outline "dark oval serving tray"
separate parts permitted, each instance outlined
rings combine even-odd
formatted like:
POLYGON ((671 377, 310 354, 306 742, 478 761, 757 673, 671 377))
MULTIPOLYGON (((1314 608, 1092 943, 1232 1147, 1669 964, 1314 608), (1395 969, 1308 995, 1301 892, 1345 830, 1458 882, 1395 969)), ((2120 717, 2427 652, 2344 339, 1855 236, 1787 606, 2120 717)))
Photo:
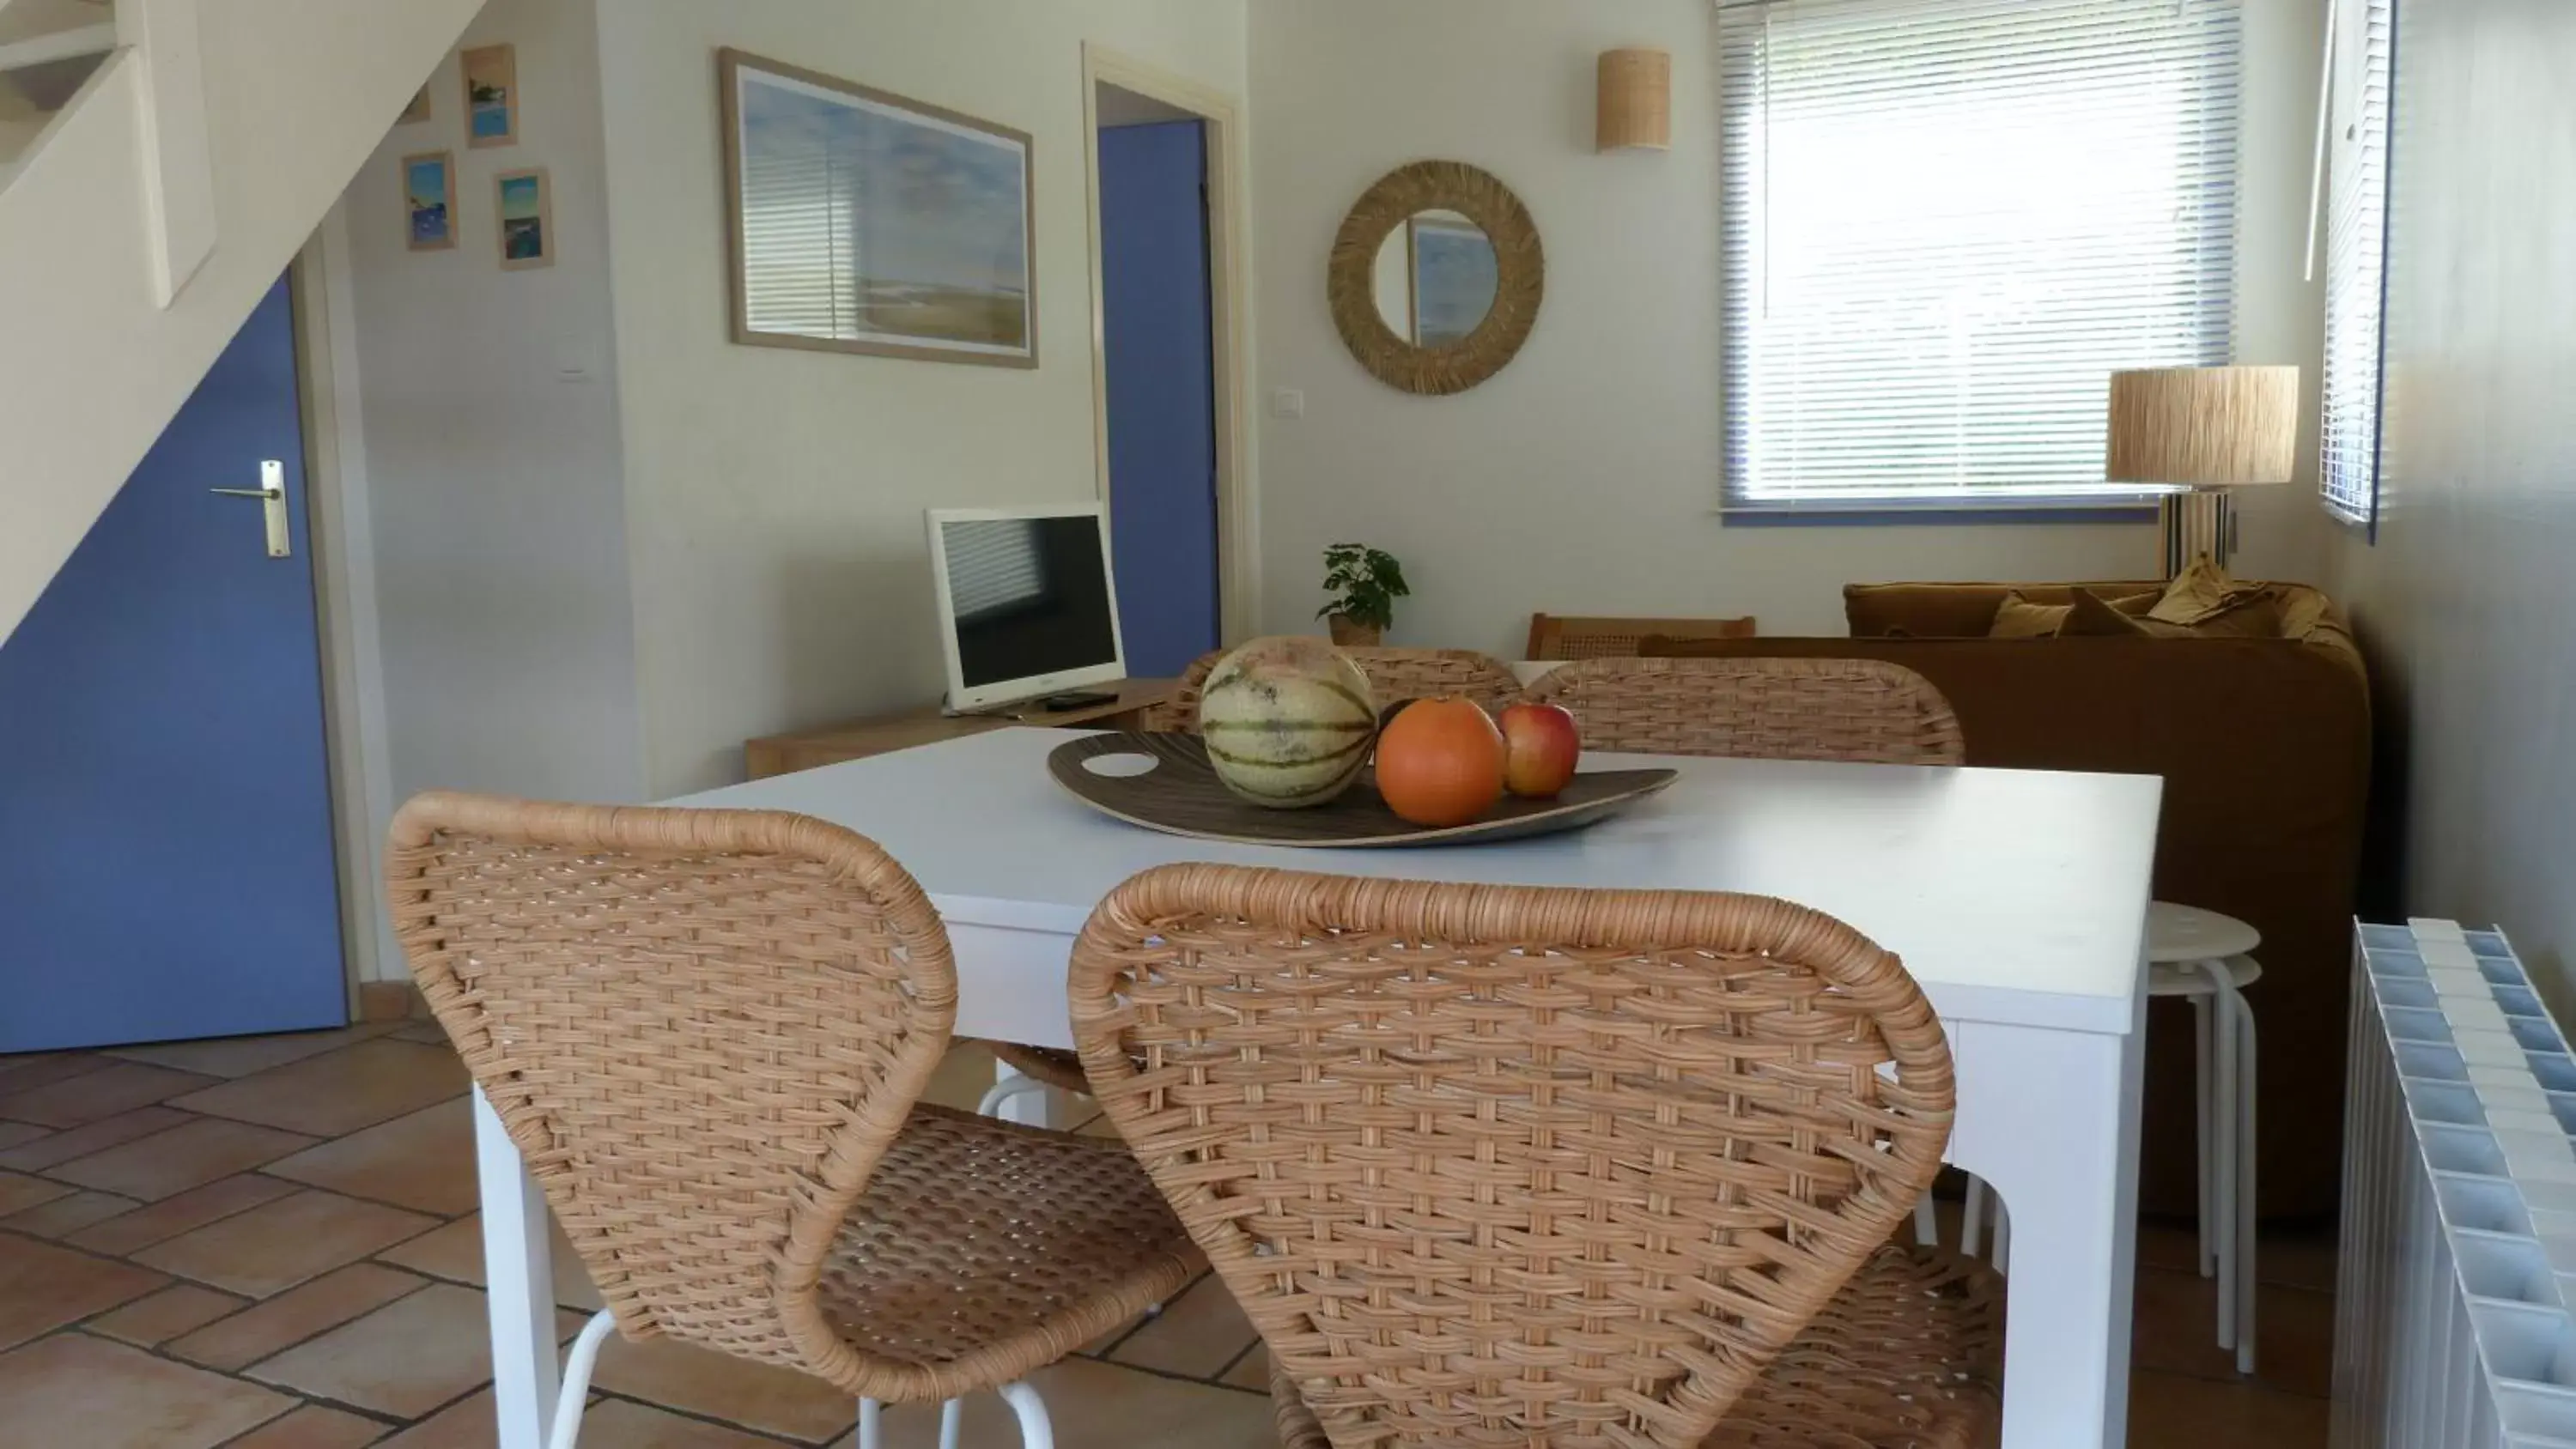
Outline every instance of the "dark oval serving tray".
POLYGON ((1555 799, 1538 800, 1505 795, 1485 819, 1452 828, 1427 828, 1402 820, 1383 803, 1368 772, 1331 803, 1304 809, 1269 809, 1245 802, 1228 791, 1209 763, 1200 737, 1185 734, 1126 732, 1080 736, 1050 751, 1047 767, 1055 781, 1089 806, 1138 826, 1177 835, 1234 843, 1329 848, 1360 848, 1472 843, 1523 838, 1582 828, 1668 787, 1678 776, 1670 769, 1579 772, 1555 799), (1147 756, 1154 764, 1141 772, 1108 774, 1089 769, 1089 761, 1118 756, 1147 756))

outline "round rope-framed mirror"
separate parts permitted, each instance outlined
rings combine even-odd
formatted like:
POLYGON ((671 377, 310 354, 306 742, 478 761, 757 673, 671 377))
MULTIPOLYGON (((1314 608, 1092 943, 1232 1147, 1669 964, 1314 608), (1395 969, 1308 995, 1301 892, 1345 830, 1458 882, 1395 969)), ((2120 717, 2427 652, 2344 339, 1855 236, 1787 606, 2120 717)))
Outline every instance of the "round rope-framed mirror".
POLYGON ((1489 378, 1513 358, 1531 331, 1543 294, 1544 260, 1538 232, 1524 205, 1499 179, 1479 168, 1453 160, 1412 162, 1380 178, 1355 202, 1337 234, 1327 265, 1328 300, 1337 328, 1356 360, 1381 381, 1410 393, 1438 395, 1461 392, 1489 378))

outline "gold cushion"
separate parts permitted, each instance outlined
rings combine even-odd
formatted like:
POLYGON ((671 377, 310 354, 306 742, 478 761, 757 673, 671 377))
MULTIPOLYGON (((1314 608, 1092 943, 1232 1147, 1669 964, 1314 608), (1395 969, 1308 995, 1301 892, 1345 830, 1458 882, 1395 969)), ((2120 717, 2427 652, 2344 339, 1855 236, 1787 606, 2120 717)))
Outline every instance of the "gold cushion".
MULTIPOLYGON (((2060 638, 2095 637, 2138 637, 2157 632, 2148 622, 2123 608, 2130 600, 2107 601, 2090 591, 2079 589, 2074 592, 2067 617, 2057 632, 2060 638)), ((2137 597, 2153 600, 2154 594, 2137 597)))
POLYGON ((2234 580, 2204 553, 2169 583, 2160 599, 2147 611, 2146 617, 2168 624, 2200 626, 2220 615, 2272 596, 2271 586, 2258 582, 2234 580))
POLYGON ((2031 603, 2017 591, 2006 594, 1999 605, 1987 634, 1988 638, 2045 638, 2055 636, 2070 614, 2073 605, 2046 605, 2031 603))

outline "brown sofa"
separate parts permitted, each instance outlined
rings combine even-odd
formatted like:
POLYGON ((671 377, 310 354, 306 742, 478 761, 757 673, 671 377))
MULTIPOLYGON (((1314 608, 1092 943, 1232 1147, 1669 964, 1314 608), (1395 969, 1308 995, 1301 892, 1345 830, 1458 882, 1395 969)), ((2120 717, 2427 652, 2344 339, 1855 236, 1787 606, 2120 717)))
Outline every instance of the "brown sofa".
MULTIPOLYGON (((1844 590, 1851 637, 1648 642, 1640 652, 1673 656, 1869 657, 1917 670, 1947 695, 1962 726, 1970 765, 2161 774, 2166 782, 2155 877, 2157 897, 2237 915, 2261 930, 2264 979, 2249 991, 2259 1030, 2259 1202, 2267 1216, 2316 1214, 2333 1208, 2338 1191, 2349 943, 2370 765, 2370 722, 2365 668, 2337 609, 2303 585, 2275 586, 2277 627, 2266 637, 2102 637, 1994 639, 1984 637, 2008 590, 2036 603, 2066 603, 2077 586, 2109 599, 2160 587, 2150 582, 2082 585, 1930 584, 1856 585, 1844 590)), ((2145 1211, 2189 1215, 2195 1208, 2193 1033, 2181 1003, 2158 1002, 2151 1013, 2141 1203, 2145 1211)))

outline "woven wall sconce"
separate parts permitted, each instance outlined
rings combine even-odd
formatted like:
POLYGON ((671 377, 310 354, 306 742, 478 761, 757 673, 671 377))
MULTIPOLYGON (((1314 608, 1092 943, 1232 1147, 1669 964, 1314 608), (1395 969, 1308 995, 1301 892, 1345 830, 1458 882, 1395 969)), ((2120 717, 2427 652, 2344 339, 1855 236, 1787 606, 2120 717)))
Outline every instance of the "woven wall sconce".
POLYGON ((1650 48, 1623 48, 1603 52, 1598 58, 1596 148, 1600 152, 1631 149, 1668 150, 1670 146, 1670 53, 1650 48))

